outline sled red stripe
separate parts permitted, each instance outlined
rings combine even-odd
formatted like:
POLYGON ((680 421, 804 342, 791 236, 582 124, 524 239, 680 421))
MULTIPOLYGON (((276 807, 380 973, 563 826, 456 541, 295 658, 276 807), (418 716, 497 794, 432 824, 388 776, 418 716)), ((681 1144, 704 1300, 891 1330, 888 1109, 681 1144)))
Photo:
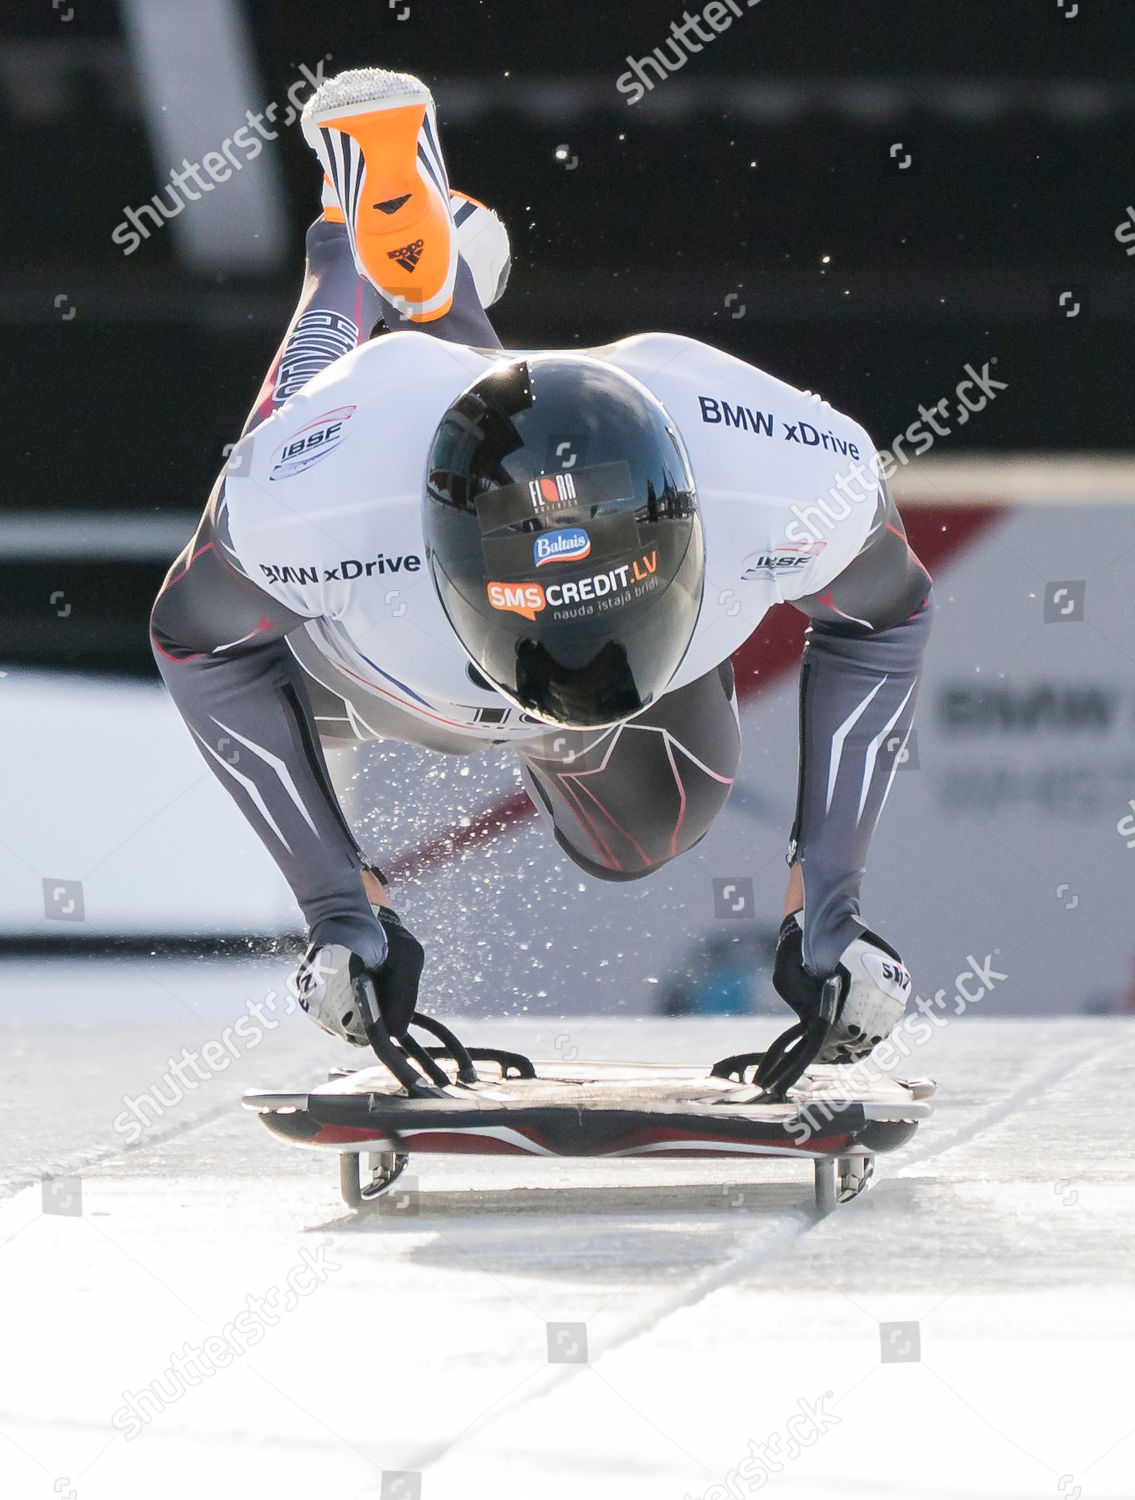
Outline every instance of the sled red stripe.
POLYGON ((297 1138, 297 1143, 307 1145, 339 1145, 350 1146, 377 1142, 389 1139, 389 1135, 379 1129, 327 1124, 321 1124, 316 1135, 305 1139, 297 1138))
MULTIPOLYGON (((405 1146, 414 1153, 433 1154, 444 1153, 478 1155, 543 1155, 542 1151, 530 1152, 515 1142, 477 1133, 449 1132, 440 1129, 414 1133, 405 1146)), ((509 1126, 519 1135, 539 1146, 545 1145, 532 1130, 509 1126)), ((546 1150, 554 1149, 547 1145, 546 1150)))

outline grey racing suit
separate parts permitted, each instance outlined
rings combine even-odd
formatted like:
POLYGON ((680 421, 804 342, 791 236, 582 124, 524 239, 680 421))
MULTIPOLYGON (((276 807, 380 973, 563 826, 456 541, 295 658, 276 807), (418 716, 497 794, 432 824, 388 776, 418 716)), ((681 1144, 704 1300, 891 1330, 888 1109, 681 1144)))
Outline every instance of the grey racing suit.
MULTIPOLYGON (((252 581, 227 532, 223 473, 192 541, 172 566, 153 609, 152 640, 161 675, 202 753, 261 837, 296 895, 315 944, 342 943, 371 966, 383 961, 387 943, 359 879, 362 857, 332 790, 320 740, 339 745, 367 735, 414 739, 413 727, 329 669, 312 673, 304 620, 252 581)), ((804 958, 812 972, 826 974, 864 927, 857 905, 868 847, 913 717, 916 684, 931 614, 928 575, 907 544, 896 509, 881 485, 871 530, 859 553, 822 593, 791 601, 811 618, 801 676, 799 790, 789 855, 799 863, 805 886, 804 958)), ((516 743, 531 796, 576 864, 598 878, 625 880, 648 875, 701 840, 727 799, 741 752, 732 674, 727 660, 716 670, 660 698, 646 713, 605 733, 540 730, 516 743), (589 774, 585 800, 577 777, 589 774)), ((356 273, 343 227, 319 220, 308 233, 308 268, 299 306, 245 429, 251 430, 324 366, 367 339, 378 320, 395 329, 402 321, 356 273)), ((484 349, 500 346, 462 263, 453 311, 425 328, 437 337, 484 349)), ((441 741, 432 748, 468 753, 483 747, 483 739, 461 746, 441 741)))

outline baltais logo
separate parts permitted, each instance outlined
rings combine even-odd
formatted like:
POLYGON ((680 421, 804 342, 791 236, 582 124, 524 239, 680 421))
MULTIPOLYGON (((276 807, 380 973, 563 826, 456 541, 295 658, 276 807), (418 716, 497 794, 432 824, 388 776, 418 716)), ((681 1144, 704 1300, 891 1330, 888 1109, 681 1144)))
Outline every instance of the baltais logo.
POLYGON ((387 253, 389 258, 395 261, 407 272, 412 272, 416 267, 421 257, 424 245, 424 239, 419 239, 401 248, 387 253))
POLYGON ((343 440, 345 426, 357 408, 353 405, 322 413, 311 422, 288 437, 274 453, 269 479, 273 481, 288 479, 306 470, 333 452, 343 440))
POLYGON ((533 543, 533 555, 536 566, 540 567, 550 563, 582 560, 590 554, 591 542, 587 532, 580 528, 566 528, 539 535, 533 543))
POLYGON ((494 609, 517 612, 532 621, 535 617, 535 612, 545 608, 545 595, 543 587, 537 583, 507 583, 494 581, 487 584, 489 603, 494 609))

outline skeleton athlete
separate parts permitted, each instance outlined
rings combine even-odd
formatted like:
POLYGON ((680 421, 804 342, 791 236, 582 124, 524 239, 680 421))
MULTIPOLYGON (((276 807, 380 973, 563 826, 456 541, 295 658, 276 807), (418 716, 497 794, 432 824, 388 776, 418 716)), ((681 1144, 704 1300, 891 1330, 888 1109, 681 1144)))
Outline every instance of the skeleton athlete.
POLYGON ((614 882, 645 877, 698 843, 726 803, 741 751, 730 658, 776 601, 789 600, 811 620, 802 662, 798 796, 774 983, 799 1018, 792 1046, 811 1028, 822 1062, 863 1057, 901 1018, 911 983, 898 955, 860 919, 859 891, 870 840, 912 722, 919 669, 930 620, 930 578, 909 547, 864 430, 849 418, 745 362, 692 339, 651 332, 585 351, 504 351, 486 315, 508 275, 507 234, 492 211, 449 188, 430 93, 412 76, 367 68, 324 82, 305 106, 302 129, 325 169, 323 212, 307 233, 307 272, 295 317, 193 539, 168 573, 152 614, 152 640, 163 679, 202 752, 278 863, 304 913, 311 940, 297 979, 302 1005, 331 1034, 366 1045, 369 992, 391 1037, 403 1036, 415 1004, 424 953, 389 905, 381 871, 365 862, 330 785, 322 750, 384 737, 456 756, 507 743, 519 757, 527 790, 562 848, 589 875, 614 882))

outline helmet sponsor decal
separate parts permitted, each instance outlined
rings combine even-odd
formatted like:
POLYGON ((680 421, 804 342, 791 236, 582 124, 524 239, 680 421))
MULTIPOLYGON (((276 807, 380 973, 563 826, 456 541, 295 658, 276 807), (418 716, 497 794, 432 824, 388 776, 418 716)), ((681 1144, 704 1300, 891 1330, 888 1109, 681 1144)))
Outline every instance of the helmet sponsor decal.
POLYGON ((529 495, 534 512, 576 499, 576 488, 573 475, 565 472, 550 476, 546 476, 528 481, 529 495))
POLYGON ((560 510, 579 510, 617 500, 633 501, 634 495, 629 467, 625 460, 575 471, 558 473, 518 482, 477 495, 476 503, 482 534, 537 517, 543 518, 560 510))
POLYGON ((587 557, 591 550, 591 541, 587 532, 581 528, 566 528, 540 534, 533 543, 533 560, 538 568, 550 563, 578 561, 587 557))
POLYGON ((337 448, 344 438, 346 425, 356 410, 354 404, 324 412, 290 436, 275 450, 269 476, 270 481, 285 480, 303 472, 327 456, 337 448))
POLYGON ((516 612, 533 621, 537 612, 550 607, 555 613, 570 606, 580 606, 595 602, 596 608, 572 609, 571 614, 591 614, 603 609, 607 599, 609 608, 619 607, 657 587, 657 548, 630 562, 577 580, 543 586, 539 583, 492 581, 487 584, 488 601, 493 609, 516 612))
POLYGON ((530 620, 534 620, 536 611, 545 609, 545 592, 541 584, 535 583, 512 583, 492 581, 487 584, 488 598, 491 608, 519 613, 530 620))
POLYGON ((592 571, 611 566, 641 552, 649 538, 642 538, 633 512, 623 511, 587 517, 586 526, 554 526, 554 515, 545 514, 546 529, 501 532, 480 538, 487 577, 523 581, 533 576, 533 564, 539 572, 548 563, 560 563, 565 567, 581 567, 589 560, 592 571))

